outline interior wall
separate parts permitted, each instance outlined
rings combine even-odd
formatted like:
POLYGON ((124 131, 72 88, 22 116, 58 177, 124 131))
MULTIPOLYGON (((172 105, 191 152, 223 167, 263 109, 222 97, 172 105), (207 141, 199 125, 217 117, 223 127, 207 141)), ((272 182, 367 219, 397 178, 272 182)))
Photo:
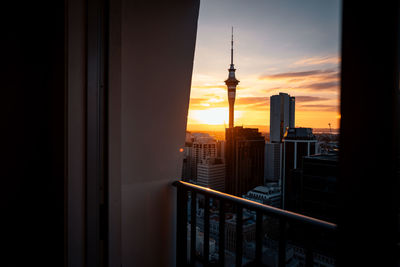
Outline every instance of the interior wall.
MULTIPOLYGON (((150 1, 137 1, 121 0, 119 5, 111 2, 110 41, 110 86, 109 90, 110 150, 110 218, 113 212, 111 208, 118 200, 118 189, 114 187, 120 178, 121 220, 121 252, 122 266, 156 266, 175 265, 176 190, 170 184, 181 176, 182 153, 178 150, 184 146, 196 34, 199 5, 199 0, 183 1, 167 1, 155 4, 150 1), (113 159, 113 156, 119 157, 120 161, 113 159), (117 48, 120 41, 120 50, 117 48)), ((111 219, 116 221, 109 228, 118 233, 117 224, 119 219, 111 219)), ((117 243, 117 239, 110 242, 110 247, 117 243)), ((114 251, 115 263, 118 253, 114 251)))

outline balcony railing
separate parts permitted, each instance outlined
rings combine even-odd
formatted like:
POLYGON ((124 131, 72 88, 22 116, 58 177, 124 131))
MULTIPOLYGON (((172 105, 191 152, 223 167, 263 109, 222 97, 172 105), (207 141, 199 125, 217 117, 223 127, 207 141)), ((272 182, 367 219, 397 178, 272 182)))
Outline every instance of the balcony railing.
POLYGON ((306 233, 300 245, 305 249, 305 266, 313 266, 313 255, 316 248, 315 243, 317 238, 323 239, 319 233, 326 232, 333 234, 337 228, 336 224, 295 213, 234 196, 182 181, 177 181, 172 184, 177 187, 177 247, 176 252, 177 262, 177 266, 181 266, 194 265, 199 262, 206 266, 211 264, 209 260, 210 246, 209 248, 210 234, 210 198, 217 200, 219 203, 218 244, 218 262, 211 265, 225 266, 225 222, 227 206, 236 213, 235 266, 242 266, 243 242, 243 208, 256 212, 255 249, 255 260, 249 265, 258 266, 263 266, 262 260, 263 246, 263 216, 265 215, 279 219, 278 266, 286 266, 286 245, 288 238, 288 223, 292 223, 306 233), (203 256, 200 260, 196 253, 196 200, 196 194, 204 195, 204 223, 203 256), (188 246, 188 192, 190 192, 190 215, 190 246, 188 246), (188 247, 190 247, 190 253, 188 256, 188 247))

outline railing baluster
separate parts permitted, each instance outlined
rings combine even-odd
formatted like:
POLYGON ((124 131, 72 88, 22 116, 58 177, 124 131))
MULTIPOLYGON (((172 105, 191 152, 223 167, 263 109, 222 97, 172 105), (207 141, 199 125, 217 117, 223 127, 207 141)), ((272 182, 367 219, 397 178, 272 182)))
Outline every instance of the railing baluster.
POLYGON ((177 266, 187 266, 187 190, 182 186, 178 186, 177 201, 177 245, 176 254, 177 266))
POLYGON ((263 227, 263 214, 261 211, 257 210, 256 215, 256 238, 255 236, 256 241, 255 260, 257 266, 260 266, 262 262, 262 251, 263 227))
POLYGON ((205 265, 207 265, 209 261, 209 242, 210 224, 210 219, 209 221, 210 213, 210 205, 209 201, 210 199, 208 195, 205 195, 204 212, 204 251, 203 249, 204 255, 205 265))
POLYGON ((220 266, 224 266, 225 261, 225 201, 221 199, 220 200, 219 205, 220 203, 219 218, 219 264, 220 266))
POLYGON ((280 219, 279 217, 279 227, 280 231, 279 244, 279 256, 278 261, 279 267, 283 267, 286 266, 286 231, 286 225, 287 223, 285 218, 281 217, 280 219))
POLYGON ((237 205, 237 209, 236 226, 236 267, 238 267, 242 266, 242 261, 243 239, 243 209, 241 205, 237 205))
POLYGON ((313 253, 312 246, 313 234, 309 228, 309 227, 306 226, 305 229, 305 236, 307 237, 305 240, 305 266, 308 267, 312 267, 313 265, 314 260, 313 259, 313 253))
POLYGON ((196 195, 200 194, 205 196, 204 213, 204 243, 203 245, 204 265, 209 265, 209 261, 210 249, 209 245, 210 235, 210 198, 219 200, 220 205, 219 220, 219 259, 218 266, 224 266, 225 260, 225 221, 226 205, 228 204, 236 206, 236 266, 242 266, 243 248, 243 208, 257 211, 256 224, 256 238, 255 265, 259 267, 262 263, 263 221, 263 215, 271 216, 279 219, 280 236, 279 241, 278 266, 285 266, 286 260, 287 226, 288 222, 306 225, 305 240, 306 266, 313 266, 313 246, 316 237, 320 239, 323 237, 310 235, 314 229, 336 232, 338 226, 332 223, 296 213, 265 205, 259 203, 192 184, 181 181, 177 181, 173 183, 178 188, 177 201, 177 243, 176 258, 177 266, 187 266, 189 258, 188 252, 187 225, 188 206, 187 205, 188 191, 192 192, 191 213, 191 222, 190 261, 194 266, 197 262, 196 245, 196 195))
POLYGON ((196 208, 197 200, 197 195, 195 191, 192 191, 191 194, 191 229, 190 248, 190 261, 193 266, 195 264, 196 256, 196 235, 197 237, 196 229, 196 225, 197 215, 196 217, 197 212, 196 208))

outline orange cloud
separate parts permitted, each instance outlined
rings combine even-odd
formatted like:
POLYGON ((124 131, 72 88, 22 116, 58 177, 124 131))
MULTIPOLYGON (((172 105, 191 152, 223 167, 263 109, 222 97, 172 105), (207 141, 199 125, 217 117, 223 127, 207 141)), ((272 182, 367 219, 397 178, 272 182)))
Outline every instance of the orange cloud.
POLYGON ((296 111, 330 111, 334 112, 339 110, 339 107, 335 105, 334 105, 315 104, 311 105, 302 105, 296 106, 296 111))
POLYGON ((273 91, 277 89, 281 90, 294 89, 303 89, 309 91, 337 91, 339 84, 339 74, 337 70, 333 69, 327 70, 315 70, 295 72, 287 72, 261 76, 259 79, 264 80, 271 80, 280 82, 291 86, 279 87, 275 87, 264 91, 268 92, 273 91))
POLYGON ((329 100, 329 98, 313 96, 295 96, 296 103, 307 102, 311 102, 320 101, 329 100))

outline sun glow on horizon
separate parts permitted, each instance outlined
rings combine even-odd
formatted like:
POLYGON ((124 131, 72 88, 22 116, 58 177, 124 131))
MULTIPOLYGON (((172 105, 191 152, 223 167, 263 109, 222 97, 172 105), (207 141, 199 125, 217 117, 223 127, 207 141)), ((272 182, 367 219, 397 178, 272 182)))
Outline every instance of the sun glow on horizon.
MULTIPOLYGON (((227 107, 222 107, 218 108, 213 108, 205 109, 201 110, 189 109, 188 120, 188 124, 195 124, 218 125, 223 125, 228 123, 229 119, 229 108, 227 107)), ((242 118, 242 112, 240 111, 235 111, 235 119, 238 119, 242 118)))

